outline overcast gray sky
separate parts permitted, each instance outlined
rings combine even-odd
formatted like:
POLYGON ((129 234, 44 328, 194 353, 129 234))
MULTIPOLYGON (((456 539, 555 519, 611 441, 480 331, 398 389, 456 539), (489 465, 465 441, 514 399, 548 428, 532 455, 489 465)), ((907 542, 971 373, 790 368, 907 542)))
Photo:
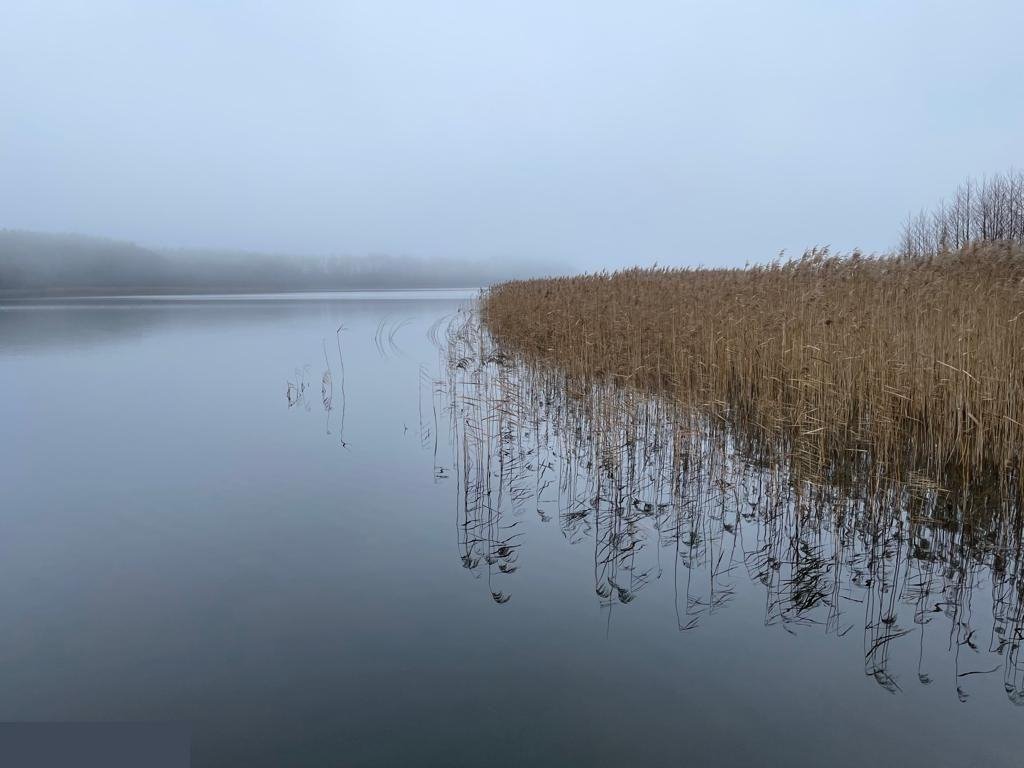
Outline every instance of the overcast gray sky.
POLYGON ((679 2, 366 0, 362 2, 86 1, 11 0, 0 13, 0 227, 102 234, 157 245, 197 245, 309 253, 342 252, 558 259, 581 268, 640 263, 717 264, 769 259, 781 248, 797 251, 815 243, 880 250, 895 243, 903 215, 951 192, 962 178, 1024 165, 1024 1, 1002 2, 679 2))

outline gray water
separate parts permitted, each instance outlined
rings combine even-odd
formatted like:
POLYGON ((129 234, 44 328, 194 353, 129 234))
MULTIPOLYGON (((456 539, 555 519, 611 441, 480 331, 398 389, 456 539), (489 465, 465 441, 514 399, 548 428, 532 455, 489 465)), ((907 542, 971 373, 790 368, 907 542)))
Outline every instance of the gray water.
MULTIPOLYGON (((191 726, 195 766, 364 765, 1019 765, 1024 761, 1021 699, 1019 582, 1004 553, 969 554, 961 534, 889 532, 875 556, 844 542, 842 553, 821 530, 810 536, 746 510, 687 517, 685 537, 680 509, 633 500, 637 513, 609 535, 596 509, 566 504, 568 456, 542 444, 540 429, 525 433, 536 449, 519 449, 524 476, 550 471, 551 487, 502 487, 506 467, 470 466, 465 412, 440 332, 470 297, 456 293, 78 300, 15 303, 0 307, 0 670, 0 720, 173 721, 191 726), (493 496, 467 494, 470 474, 495 478, 493 496), (774 556, 793 542, 812 547, 800 563, 774 556)), ((476 402, 475 424, 504 423, 476 402)))

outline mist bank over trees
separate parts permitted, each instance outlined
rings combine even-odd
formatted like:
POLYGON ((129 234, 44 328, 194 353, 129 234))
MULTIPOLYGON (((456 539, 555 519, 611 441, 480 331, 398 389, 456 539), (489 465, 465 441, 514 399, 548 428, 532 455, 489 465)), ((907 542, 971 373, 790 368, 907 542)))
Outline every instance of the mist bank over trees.
POLYGON ((1024 171, 1012 169, 1008 172, 979 179, 968 178, 957 189, 951 200, 943 200, 930 211, 923 210, 908 217, 904 225, 899 248, 901 254, 912 257, 925 256, 959 250, 973 243, 994 243, 1001 242, 1024 246, 1024 171))
POLYGON ((54 234, 14 230, 0 230, 0 296, 199 293, 228 293, 326 290, 476 287, 510 279, 539 276, 558 269, 537 263, 490 260, 477 261, 399 256, 301 256, 207 249, 175 249, 144 247, 128 242, 74 234, 54 234))

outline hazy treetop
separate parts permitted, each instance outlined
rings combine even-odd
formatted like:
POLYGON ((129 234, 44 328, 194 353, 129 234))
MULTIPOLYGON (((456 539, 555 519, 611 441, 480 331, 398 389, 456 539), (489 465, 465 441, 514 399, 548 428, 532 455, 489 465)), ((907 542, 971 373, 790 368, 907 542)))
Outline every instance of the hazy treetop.
POLYGON ((70 234, 56 234, 0 229, 0 301, 10 296, 178 293, 221 293, 359 289, 370 288, 475 288, 510 279, 558 273, 559 265, 526 260, 426 258, 406 256, 301 256, 244 251, 151 248, 128 242, 70 234))
POLYGON ((962 2, 606 2, 599 0, 495 2, 233 2, 104 0, 56 2, 7 3, 0 29, 0 227, 93 233, 153 244, 314 253, 338 252, 559 259, 583 268, 632 263, 739 263, 817 244, 872 250, 895 245, 904 216, 954 189, 961 179, 1021 165, 1024 130, 1024 4, 1017 0, 962 2))

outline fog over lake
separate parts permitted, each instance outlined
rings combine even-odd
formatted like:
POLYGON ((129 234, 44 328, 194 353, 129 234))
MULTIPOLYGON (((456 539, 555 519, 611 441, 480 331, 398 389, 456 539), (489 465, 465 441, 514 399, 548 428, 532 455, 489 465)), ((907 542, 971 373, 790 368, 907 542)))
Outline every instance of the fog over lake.
POLYGON ((480 4, 456 0, 302 1, 285 4, 45 0, 8 3, 0 30, 0 97, 10 113, 0 126, 0 227, 91 234, 150 245, 300 254, 384 254, 463 259, 535 259, 568 264, 577 270, 644 264, 739 265, 818 245, 873 252, 893 246, 904 216, 950 193, 965 176, 1001 172, 1021 162, 1024 5, 1017 0, 985 0, 979 3, 881 2, 706 3, 650 0, 632 8, 604 0, 480 4))

